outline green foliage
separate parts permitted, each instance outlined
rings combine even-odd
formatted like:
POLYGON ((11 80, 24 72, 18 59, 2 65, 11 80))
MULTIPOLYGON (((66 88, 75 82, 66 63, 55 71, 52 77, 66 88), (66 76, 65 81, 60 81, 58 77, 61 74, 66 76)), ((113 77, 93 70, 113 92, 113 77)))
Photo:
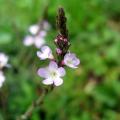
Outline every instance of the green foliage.
POLYGON ((33 47, 26 48, 22 42, 24 37, 27 33, 28 27, 32 24, 37 23, 41 19, 43 10, 45 5, 49 2, 48 13, 48 20, 52 26, 51 30, 48 33, 46 39, 51 48, 55 49, 53 41, 57 33, 55 26, 55 20, 58 6, 63 6, 65 10, 67 18, 67 23, 71 44, 70 50, 75 53, 81 59, 81 64, 78 69, 75 70, 67 68, 67 73, 64 79, 64 84, 57 88, 45 98, 44 104, 38 109, 34 111, 31 120, 120 120, 120 75, 120 30, 118 26, 120 25, 119 20, 120 17, 119 0, 60 0, 51 1, 47 0, 0 0, 0 51, 4 52, 10 56, 10 62, 12 66, 11 68, 5 71, 7 79, 2 89, 0 89, 0 120, 14 120, 20 115, 25 112, 29 105, 41 94, 41 90, 44 86, 41 82, 41 78, 37 76, 36 72, 39 67, 48 64, 48 62, 42 62, 37 58, 36 53, 37 49, 33 47))

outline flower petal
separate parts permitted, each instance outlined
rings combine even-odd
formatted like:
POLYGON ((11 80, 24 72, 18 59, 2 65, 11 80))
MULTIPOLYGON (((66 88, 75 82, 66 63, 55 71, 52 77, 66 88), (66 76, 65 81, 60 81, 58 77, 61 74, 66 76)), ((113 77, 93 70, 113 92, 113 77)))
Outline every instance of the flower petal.
POLYGON ((78 64, 79 66, 80 61, 76 56, 74 53, 67 53, 64 58, 64 64, 72 68, 77 68, 78 64))
POLYGON ((78 58, 74 60, 73 63, 73 64, 77 66, 78 65, 80 64, 80 60, 78 58))
POLYGON ((63 67, 59 67, 61 68, 58 68, 58 73, 59 71, 60 76, 64 76, 66 73, 65 69, 63 67))
POLYGON ((45 37, 47 33, 45 32, 47 31, 42 30, 44 31, 40 31, 39 36, 41 37, 45 37))
POLYGON ((49 69, 56 69, 57 71, 58 66, 56 62, 55 61, 51 61, 49 64, 49 69))
POLYGON ((41 82, 46 85, 50 85, 53 84, 53 80, 49 79, 46 79, 41 82))
POLYGON ((47 46, 43 46, 41 49, 41 50, 46 56, 46 58, 53 59, 54 58, 52 54, 52 50, 47 46))
POLYGON ((34 40, 34 43, 37 48, 41 48, 41 45, 42 47, 45 43, 45 40, 44 39, 37 36, 36 36, 34 40))
POLYGON ((23 41, 23 43, 25 46, 29 46, 33 44, 34 42, 34 38, 31 36, 29 35, 25 37, 23 41))
POLYGON ((60 78, 56 78, 54 81, 55 86, 59 86, 63 84, 63 80, 60 78))
POLYGON ((46 55, 39 51, 38 50, 37 55, 41 60, 44 60, 48 57, 46 55))
POLYGON ((49 52, 53 52, 51 50, 48 46, 43 46, 41 49, 41 51, 48 54, 49 52))
POLYGON ((38 73, 39 76, 44 78, 48 78, 49 74, 47 68, 40 68, 37 73, 38 73))
POLYGON ((47 46, 43 46, 42 48, 41 46, 41 51, 39 51, 37 52, 37 56, 42 60, 49 58, 52 59, 53 57, 51 49, 47 46))
POLYGON ((29 32, 34 35, 37 34, 37 33, 39 29, 39 27, 36 23, 35 25, 31 25, 29 28, 29 32))

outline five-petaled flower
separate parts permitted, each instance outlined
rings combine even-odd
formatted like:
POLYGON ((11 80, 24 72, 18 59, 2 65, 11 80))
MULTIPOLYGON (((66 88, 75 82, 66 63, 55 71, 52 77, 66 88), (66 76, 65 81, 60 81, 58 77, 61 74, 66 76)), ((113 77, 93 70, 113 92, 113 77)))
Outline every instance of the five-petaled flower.
POLYGON ((48 58, 49 59, 53 59, 54 58, 52 54, 52 50, 47 46, 42 46, 41 49, 42 50, 37 52, 37 56, 42 60, 44 60, 48 58))
POLYGON ((74 53, 67 53, 64 57, 64 64, 72 68, 78 68, 79 63, 80 65, 80 60, 78 59, 74 53))
POLYGON ((46 79, 44 81, 43 79, 43 84, 48 85, 54 84, 56 86, 60 86, 63 82, 64 81, 60 78, 62 77, 66 74, 65 69, 62 67, 58 67, 57 63, 53 61, 51 61, 48 67, 44 68, 40 68, 38 71, 38 75, 46 79))

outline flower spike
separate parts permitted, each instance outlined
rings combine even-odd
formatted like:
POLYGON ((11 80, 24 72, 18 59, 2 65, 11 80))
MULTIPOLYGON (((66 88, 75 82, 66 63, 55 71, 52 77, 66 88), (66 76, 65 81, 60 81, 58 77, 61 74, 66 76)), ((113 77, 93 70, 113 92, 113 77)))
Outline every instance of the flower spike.
POLYGON ((77 68, 80 62, 80 61, 76 56, 75 54, 69 52, 70 43, 69 40, 68 35, 68 31, 66 26, 66 22, 67 20, 65 16, 65 14, 63 8, 59 8, 58 10, 57 21, 57 27, 59 32, 57 36, 54 41, 54 42, 57 47, 56 49, 57 59, 53 58, 53 55, 51 49, 47 46, 45 46, 41 47, 41 51, 39 51, 37 52, 37 56, 42 60, 49 59, 50 61, 49 65, 48 66, 44 68, 40 68, 38 71, 38 75, 45 79, 42 82, 43 84, 48 85, 52 85, 59 86, 63 84, 63 79, 61 77, 65 76, 66 72, 64 68, 64 64, 65 65, 72 68, 77 68))

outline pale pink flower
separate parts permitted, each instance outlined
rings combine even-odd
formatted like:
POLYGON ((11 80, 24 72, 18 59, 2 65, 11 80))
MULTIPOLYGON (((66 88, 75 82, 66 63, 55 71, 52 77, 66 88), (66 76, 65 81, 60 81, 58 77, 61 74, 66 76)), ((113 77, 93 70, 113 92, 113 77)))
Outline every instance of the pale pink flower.
POLYGON ((53 59, 52 50, 47 46, 42 46, 41 49, 42 50, 37 52, 37 56, 42 60, 49 59, 53 59))
POLYGON ((34 44, 37 48, 41 48, 45 43, 45 39, 39 35, 37 36, 35 36, 34 39, 34 44))
POLYGON ((64 64, 72 68, 77 68, 77 67, 80 63, 80 61, 76 56, 74 53, 67 53, 64 57, 64 64))
POLYGON ((43 80, 43 84, 48 85, 54 84, 56 86, 61 86, 59 85, 63 84, 63 80, 60 78, 62 77, 66 74, 65 69, 62 67, 58 67, 57 63, 53 61, 52 60, 49 64, 49 66, 45 68, 40 68, 38 71, 38 75, 43 78, 45 78, 45 80, 43 80))

